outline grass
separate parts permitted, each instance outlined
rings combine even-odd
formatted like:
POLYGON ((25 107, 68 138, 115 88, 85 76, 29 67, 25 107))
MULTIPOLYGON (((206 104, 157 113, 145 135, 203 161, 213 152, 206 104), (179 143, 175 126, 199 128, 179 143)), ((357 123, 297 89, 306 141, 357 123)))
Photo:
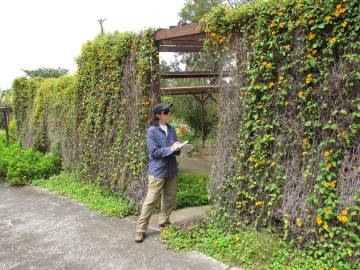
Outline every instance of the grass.
POLYGON ((180 172, 178 175, 177 180, 176 208, 178 209, 180 208, 198 206, 207 205, 209 202, 209 193, 208 189, 209 177, 207 174, 193 173, 180 172))
POLYGON ((54 176, 49 179, 38 179, 32 181, 32 185, 40 186, 52 191, 55 191, 60 194, 80 202, 87 206, 88 208, 96 210, 107 216, 124 217, 128 215, 137 213, 137 208, 126 200, 122 198, 117 194, 106 187, 99 184, 88 181, 82 181, 74 174, 61 173, 60 175, 54 176))
POLYGON ((224 233, 221 229, 210 222, 206 223, 204 222, 188 230, 183 230, 174 224, 170 228, 165 230, 161 234, 161 238, 166 247, 178 251, 187 251, 196 250, 232 266, 239 266, 249 270, 324 270, 359 269, 359 262, 353 265, 334 262, 332 255, 315 258, 306 253, 305 250, 296 249, 291 242, 283 240, 275 234, 267 231, 260 232, 248 230, 239 231, 238 233, 224 233))

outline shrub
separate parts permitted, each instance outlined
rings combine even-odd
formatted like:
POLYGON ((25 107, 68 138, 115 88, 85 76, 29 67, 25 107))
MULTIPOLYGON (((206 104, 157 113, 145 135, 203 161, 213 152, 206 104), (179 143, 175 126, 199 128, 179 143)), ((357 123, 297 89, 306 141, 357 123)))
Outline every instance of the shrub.
POLYGON ((4 133, 0 133, 0 179, 7 182, 11 185, 22 185, 30 183, 33 179, 42 178, 47 178, 58 173, 61 169, 61 159, 59 154, 53 153, 43 154, 37 151, 30 149, 22 149, 19 144, 12 143, 8 146, 5 145, 4 133))
POLYGON ((176 208, 188 207, 205 205, 209 203, 209 191, 208 193, 209 176, 205 174, 200 174, 180 172, 178 175, 177 182, 176 206, 176 208))

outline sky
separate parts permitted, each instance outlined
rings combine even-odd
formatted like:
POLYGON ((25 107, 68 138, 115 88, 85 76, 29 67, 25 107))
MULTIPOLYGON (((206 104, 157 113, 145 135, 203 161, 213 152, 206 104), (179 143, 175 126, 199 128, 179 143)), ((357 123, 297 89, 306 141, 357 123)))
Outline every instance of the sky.
MULTIPOLYGON (((83 44, 87 41, 93 39, 100 31, 99 19, 106 19, 104 26, 105 32, 124 31, 140 31, 146 27, 167 28, 172 25, 177 25, 179 18, 178 13, 183 6, 185 0, 97 0, 63 0, 59 1, 47 0, 0 0, 0 89, 6 90, 11 87, 12 81, 17 77, 25 75, 21 69, 36 69, 42 67, 48 67, 55 68, 59 67, 69 69, 71 74, 76 71, 75 57, 79 55, 83 44)), ((172 56, 163 52, 160 57, 165 60, 169 60, 172 56)))

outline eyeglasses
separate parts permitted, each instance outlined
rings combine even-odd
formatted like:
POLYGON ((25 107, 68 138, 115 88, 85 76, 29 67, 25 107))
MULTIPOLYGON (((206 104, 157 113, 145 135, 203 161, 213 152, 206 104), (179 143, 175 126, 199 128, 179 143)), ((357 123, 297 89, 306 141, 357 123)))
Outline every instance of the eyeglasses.
POLYGON ((167 115, 171 112, 168 110, 164 111, 163 112, 164 115, 167 115))

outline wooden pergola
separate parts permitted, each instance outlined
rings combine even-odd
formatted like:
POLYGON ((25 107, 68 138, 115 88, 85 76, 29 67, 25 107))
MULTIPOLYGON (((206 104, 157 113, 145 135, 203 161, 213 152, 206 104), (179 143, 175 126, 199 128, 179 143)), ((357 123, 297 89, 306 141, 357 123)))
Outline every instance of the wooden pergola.
MULTIPOLYGON (((183 72, 173 72, 161 73, 159 77, 159 81, 154 83, 152 91, 154 95, 154 103, 160 102, 161 96, 176 95, 186 95, 191 94, 198 100, 201 106, 201 118, 202 140, 202 145, 204 146, 205 137, 204 134, 204 124, 205 120, 204 111, 204 104, 209 98, 216 102, 217 102, 212 94, 219 92, 219 85, 205 85, 181 87, 168 87, 160 88, 160 79, 194 78, 215 78, 219 77, 220 73, 215 71, 185 71, 183 72)), ((202 52, 204 39, 206 38, 205 33, 201 32, 199 23, 194 24, 192 24, 181 26, 174 26, 167 29, 159 29, 155 36, 159 52, 179 52, 177 53, 202 52)))
POLYGON ((2 106, 4 107, 0 107, 0 113, 4 114, 3 115, 3 121, 2 126, 5 130, 6 134, 6 142, 8 145, 9 141, 9 116, 12 111, 12 108, 8 106, 2 106))

